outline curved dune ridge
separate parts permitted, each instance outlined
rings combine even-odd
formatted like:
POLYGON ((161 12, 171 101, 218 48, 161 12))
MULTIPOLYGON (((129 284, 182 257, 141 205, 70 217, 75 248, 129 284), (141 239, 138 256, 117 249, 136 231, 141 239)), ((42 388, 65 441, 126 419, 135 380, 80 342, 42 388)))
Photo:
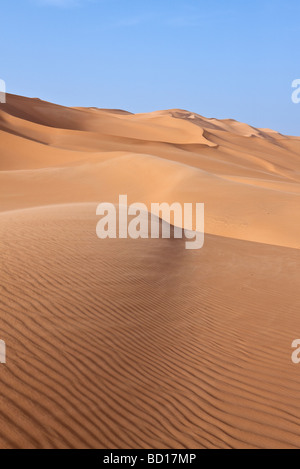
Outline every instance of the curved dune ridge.
POLYGON ((38 100, 8 95, 6 104, 0 106, 0 135, 1 157, 0 161, 1 211, 53 204, 109 201, 118 204, 119 194, 128 194, 129 203, 139 201, 149 205, 153 202, 204 202, 206 206, 206 233, 238 239, 296 248, 300 247, 300 225, 297 221, 299 210, 300 152, 300 138, 283 136, 275 132, 257 129, 231 120, 220 121, 206 118, 181 110, 162 111, 137 115, 113 110, 66 108, 38 100))
POLYGON ((291 362, 291 342, 300 336, 299 244, 300 138, 284 136, 266 129, 257 129, 231 120, 217 121, 181 109, 136 115, 117 110, 66 108, 38 100, 8 95, 6 105, 0 105, 0 339, 5 340, 7 348, 7 365, 0 365, 0 448, 300 448, 300 369, 291 362), (128 202, 143 202, 149 207, 152 202, 205 202, 205 247, 198 251, 185 251, 185 239, 99 240, 96 235, 96 205, 101 202, 118 203, 119 194, 128 194, 128 202))

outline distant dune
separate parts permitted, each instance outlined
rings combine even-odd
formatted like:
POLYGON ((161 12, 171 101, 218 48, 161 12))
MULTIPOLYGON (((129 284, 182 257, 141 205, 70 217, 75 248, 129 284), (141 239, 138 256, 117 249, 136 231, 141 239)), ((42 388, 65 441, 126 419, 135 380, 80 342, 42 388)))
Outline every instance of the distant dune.
POLYGON ((300 138, 286 136, 268 129, 258 129, 235 121, 210 119, 179 109, 137 115, 118 110, 67 108, 38 100, 8 95, 6 104, 0 104, 0 339, 5 340, 7 348, 7 365, 0 365, 0 448, 300 448, 300 368, 291 361, 291 342, 300 336, 300 298, 299 277, 300 255, 300 138), (205 247, 198 251, 185 251, 183 240, 99 240, 96 236, 96 205, 101 202, 118 203, 119 194, 128 194, 128 202, 143 202, 149 207, 152 202, 205 202, 205 247))

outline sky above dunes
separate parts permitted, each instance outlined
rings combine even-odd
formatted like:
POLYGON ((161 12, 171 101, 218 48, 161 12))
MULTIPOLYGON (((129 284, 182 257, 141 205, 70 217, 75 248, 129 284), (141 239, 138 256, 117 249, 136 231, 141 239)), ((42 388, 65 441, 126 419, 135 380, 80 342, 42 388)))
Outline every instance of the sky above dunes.
POLYGON ((300 135, 300 106, 292 103, 292 81, 300 77, 298 52, 300 4, 298 0, 254 0, 250 1, 224 0, 49 0, 1 0, 1 55, 0 78, 6 80, 7 92, 39 98, 70 106, 93 106, 107 108, 120 108, 135 112, 147 112, 160 109, 175 108, 187 109, 209 117, 236 119, 258 127, 269 127, 287 134, 300 135))

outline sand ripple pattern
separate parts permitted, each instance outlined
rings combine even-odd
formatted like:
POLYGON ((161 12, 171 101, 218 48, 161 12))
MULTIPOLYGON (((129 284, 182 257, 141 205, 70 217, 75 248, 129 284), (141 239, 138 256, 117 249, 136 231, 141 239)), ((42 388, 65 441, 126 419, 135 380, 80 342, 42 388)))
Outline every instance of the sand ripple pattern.
POLYGON ((7 344, 7 366, 0 366, 0 448, 279 448, 300 447, 300 369, 291 363, 291 343, 300 333, 299 250, 207 235, 205 248, 200 251, 185 251, 182 240, 97 240, 95 232, 95 204, 86 204, 23 210, 0 214, 0 334, 7 344))

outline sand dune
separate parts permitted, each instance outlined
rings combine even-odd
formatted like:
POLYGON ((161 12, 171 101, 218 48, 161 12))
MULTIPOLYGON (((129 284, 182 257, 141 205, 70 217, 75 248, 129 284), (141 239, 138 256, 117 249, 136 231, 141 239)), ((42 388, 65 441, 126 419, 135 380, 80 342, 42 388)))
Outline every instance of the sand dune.
POLYGON ((7 344, 7 365, 0 365, 1 410, 0 415, 0 448, 300 448, 300 370, 291 361, 291 344, 300 334, 299 250, 300 138, 288 137, 267 129, 259 129, 231 120, 219 121, 178 109, 136 115, 117 110, 66 108, 38 100, 8 95, 7 104, 0 106, 0 187, 0 336, 7 344), (118 202, 119 194, 128 194, 128 202, 143 202, 150 208, 151 202, 204 202, 206 206, 206 242, 202 251, 185 251, 182 240, 99 240, 96 236, 96 205, 100 202, 118 202))

